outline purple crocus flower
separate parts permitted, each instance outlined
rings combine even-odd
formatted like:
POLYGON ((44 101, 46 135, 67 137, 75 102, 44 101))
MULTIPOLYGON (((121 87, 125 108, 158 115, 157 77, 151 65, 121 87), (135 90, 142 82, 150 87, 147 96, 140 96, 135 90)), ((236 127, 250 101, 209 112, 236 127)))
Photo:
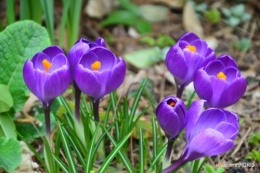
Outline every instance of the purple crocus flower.
POLYGON ((184 128, 186 124, 186 109, 185 105, 182 100, 176 97, 172 96, 168 96, 160 102, 160 103, 156 109, 156 114, 160 127, 162 128, 165 133, 167 138, 168 138, 168 144, 166 153, 165 158, 166 161, 169 160, 171 153, 174 141, 178 136, 179 134, 184 128))
POLYGON ((72 80, 74 79, 74 71, 76 66, 79 62, 82 55, 86 53, 89 49, 93 47, 98 46, 106 47, 106 44, 103 38, 98 38, 95 42, 91 42, 86 39, 82 38, 80 39, 79 39, 69 51, 68 54, 68 59, 70 64, 70 68, 71 72, 72 80))
POLYGON ((185 35, 181 37, 177 43, 172 47, 171 47, 166 56, 166 65, 168 69, 174 77, 178 88, 177 89, 177 97, 181 98, 182 93, 184 89, 189 83, 193 81, 194 77, 194 75, 198 69, 199 69, 205 66, 206 64, 215 59, 215 53, 212 48, 208 47, 207 43, 203 40, 201 40, 198 36, 193 33, 186 33, 185 35))
POLYGON ((207 107, 225 108, 233 104, 239 100, 243 95, 245 93, 247 84, 246 83, 246 78, 242 77, 234 60, 228 55, 223 55, 211 62, 203 69, 201 69, 196 73, 194 81, 194 86, 197 93, 200 98, 207 101, 207 107))
POLYGON ((197 101, 194 101, 187 113, 187 119, 188 119, 186 127, 186 137, 187 143, 179 159, 170 166, 162 171, 165 173, 169 173, 185 163, 189 161, 193 161, 206 156, 213 156, 225 153, 234 147, 234 140, 238 133, 239 122, 236 114, 232 112, 225 110, 215 108, 211 108, 201 113, 204 103, 201 99, 197 101))
POLYGON ((49 114, 51 102, 57 97, 63 93, 68 87, 71 80, 70 75, 69 63, 62 49, 57 46, 50 46, 45 49, 41 52, 38 53, 33 56, 32 60, 28 59, 25 63, 23 69, 23 76, 25 83, 29 89, 40 101, 43 105, 45 110, 46 124, 46 129, 48 137, 50 134, 49 114))
POLYGON ((73 85, 75 92, 75 116, 77 121, 79 122, 80 120, 80 112, 79 114, 80 107, 79 109, 80 103, 80 96, 81 92, 74 80, 74 74, 75 68, 78 64, 81 58, 90 48, 98 46, 106 47, 106 44, 103 38, 98 38, 95 42, 91 42, 86 39, 80 38, 69 51, 68 54, 68 58, 70 65, 71 77, 73 85))
MULTIPOLYGON (((95 108, 95 102, 99 102, 105 95, 113 91, 121 85, 124 79, 126 71, 126 66, 125 62, 121 57, 117 59, 114 53, 103 47, 97 46, 92 48, 86 53, 82 57, 79 63, 75 68, 74 77, 76 83, 80 89, 82 91, 93 98, 94 106, 95 108)), ((98 117, 95 116, 95 118, 98 122, 98 117)))

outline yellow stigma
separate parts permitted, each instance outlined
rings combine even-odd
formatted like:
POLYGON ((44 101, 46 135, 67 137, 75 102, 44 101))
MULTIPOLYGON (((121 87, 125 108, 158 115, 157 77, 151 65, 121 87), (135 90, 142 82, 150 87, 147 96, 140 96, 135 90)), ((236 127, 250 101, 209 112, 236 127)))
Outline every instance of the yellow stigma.
POLYGON ((196 47, 191 45, 187 45, 186 48, 193 52, 196 52, 196 47))
POLYGON ((217 77, 221 79, 226 80, 227 77, 226 76, 223 72, 219 72, 217 75, 217 77))
POLYGON ((48 72, 52 65, 47 59, 44 59, 42 62, 43 67, 44 66, 46 72, 48 73, 48 72))
POLYGON ((95 61, 95 62, 91 64, 91 68, 96 71, 100 69, 101 67, 101 62, 99 61, 95 61))

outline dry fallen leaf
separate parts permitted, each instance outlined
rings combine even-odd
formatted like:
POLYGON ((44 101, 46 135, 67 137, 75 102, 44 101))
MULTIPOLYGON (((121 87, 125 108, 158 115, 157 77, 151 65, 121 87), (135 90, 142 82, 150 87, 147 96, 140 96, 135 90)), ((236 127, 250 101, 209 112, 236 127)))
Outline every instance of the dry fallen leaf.
POLYGON ((196 14, 193 7, 192 7, 191 3, 187 2, 184 7, 183 16, 183 22, 185 30, 189 32, 193 32, 201 38, 205 37, 204 36, 203 31, 203 27, 202 27, 200 22, 196 15, 196 14))
POLYGON ((161 3, 167 5, 171 8, 178 9, 182 9, 184 5, 186 0, 153 0, 153 2, 157 3, 161 3))

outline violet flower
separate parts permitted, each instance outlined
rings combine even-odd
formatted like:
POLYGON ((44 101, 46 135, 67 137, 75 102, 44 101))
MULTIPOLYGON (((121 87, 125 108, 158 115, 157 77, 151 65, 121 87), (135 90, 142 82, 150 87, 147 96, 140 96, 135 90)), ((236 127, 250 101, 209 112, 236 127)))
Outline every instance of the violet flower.
POLYGON ((166 135, 168 139, 168 146, 165 158, 167 161, 170 157, 172 148, 174 140, 178 137, 179 133, 183 130, 186 124, 186 109, 185 105, 182 100, 176 97, 172 96, 168 96, 160 102, 160 103, 156 109, 156 115, 161 128, 162 128, 166 135))
POLYGON ((215 108, 211 108, 201 113, 201 111, 204 105, 204 101, 198 100, 199 101, 194 101, 187 113, 187 119, 188 119, 186 127, 186 137, 187 143, 179 159, 170 166, 162 171, 165 173, 169 173, 176 169, 180 166, 189 161, 193 161, 206 156, 213 156, 225 153, 234 147, 234 140, 238 133, 239 122, 236 114, 232 112, 225 110, 215 108))
POLYGON ((28 59, 25 63, 23 69, 23 76, 25 83, 29 89, 40 101, 44 107, 45 111, 46 125, 46 132, 49 139, 50 133, 50 124, 49 120, 50 116, 50 106, 53 100, 64 92, 68 87, 71 79, 70 74, 69 63, 62 49, 57 46, 51 46, 38 53, 33 56, 32 60, 28 59))
POLYGON ((177 87, 177 97, 181 98, 182 93, 185 88, 189 83, 193 81, 194 77, 194 75, 198 69, 199 69, 203 67, 209 62, 215 59, 215 53, 212 48, 208 47, 207 43, 203 40, 201 40, 198 36, 193 33, 186 33, 185 35, 181 37, 177 43, 172 47, 171 47, 166 56, 166 65, 168 69, 171 73, 174 76, 177 87))
POLYGON ((79 114, 80 107, 79 109, 80 101, 80 96, 81 92, 74 80, 74 71, 76 66, 79 62, 83 54, 85 54, 89 49, 93 47, 98 46, 106 47, 106 44, 103 38, 98 38, 95 42, 91 42, 86 39, 80 38, 69 51, 68 54, 68 58, 70 65, 71 77, 73 85, 75 92, 75 116, 77 121, 79 122, 80 120, 80 112, 79 114))
POLYGON ((82 57, 79 63, 76 67, 74 73, 74 78, 76 83, 80 89, 82 91, 93 98, 94 110, 94 115, 95 121, 99 121, 98 113, 99 112, 95 113, 98 109, 98 104, 101 99, 107 94, 113 91, 121 85, 124 79, 126 71, 126 66, 125 62, 121 57, 117 59, 114 53, 103 47, 97 46, 92 48, 86 53, 82 57))
POLYGON ((246 90, 247 83, 245 78, 241 76, 236 63, 229 55, 223 55, 211 62, 203 69, 201 69, 196 73, 194 81, 194 86, 197 93, 200 98, 207 101, 207 107, 225 108, 235 103, 242 97, 246 90))

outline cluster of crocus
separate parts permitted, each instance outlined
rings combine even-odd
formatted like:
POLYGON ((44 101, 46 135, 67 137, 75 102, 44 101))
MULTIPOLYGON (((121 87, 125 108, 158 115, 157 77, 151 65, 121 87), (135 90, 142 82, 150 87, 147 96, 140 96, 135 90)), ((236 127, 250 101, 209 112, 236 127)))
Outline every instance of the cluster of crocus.
POLYGON ((176 138, 182 129, 186 129, 186 146, 183 151, 181 157, 169 167, 163 170, 164 173, 170 172, 187 162, 192 161, 207 156, 212 156, 221 154, 226 152, 234 147, 234 140, 238 133, 238 118, 236 114, 223 109, 238 101, 245 93, 247 84, 245 78, 241 76, 240 72, 236 63, 229 55, 222 55, 216 58, 214 52, 206 43, 193 33, 186 33, 169 51, 166 56, 166 66, 175 78, 177 89, 177 97, 172 96, 168 97, 161 101, 156 110, 156 116, 161 127, 165 132, 168 142, 168 147, 165 158, 168 159, 171 152, 172 144, 171 140, 176 138), (202 100, 194 101, 187 111, 181 99, 182 93, 185 88, 190 82, 194 82, 195 91, 202 100), (205 111, 201 110, 205 107, 205 111))
POLYGON ((113 52, 106 48, 105 42, 102 38, 98 38, 95 42, 90 42, 85 39, 79 39, 72 48, 68 51, 68 57, 66 57, 62 49, 57 46, 51 46, 33 56, 32 60, 27 60, 24 65, 23 71, 23 75, 25 83, 29 89, 40 101, 44 107, 46 120, 46 132, 48 139, 50 136, 50 106, 53 100, 64 92, 68 87, 71 82, 75 89, 75 116, 78 121, 80 120, 79 111, 79 103, 81 91, 93 98, 94 104, 94 117, 98 122, 98 103, 103 96, 113 91, 122 84, 126 71, 126 66, 124 60, 121 58, 118 59, 113 52))

